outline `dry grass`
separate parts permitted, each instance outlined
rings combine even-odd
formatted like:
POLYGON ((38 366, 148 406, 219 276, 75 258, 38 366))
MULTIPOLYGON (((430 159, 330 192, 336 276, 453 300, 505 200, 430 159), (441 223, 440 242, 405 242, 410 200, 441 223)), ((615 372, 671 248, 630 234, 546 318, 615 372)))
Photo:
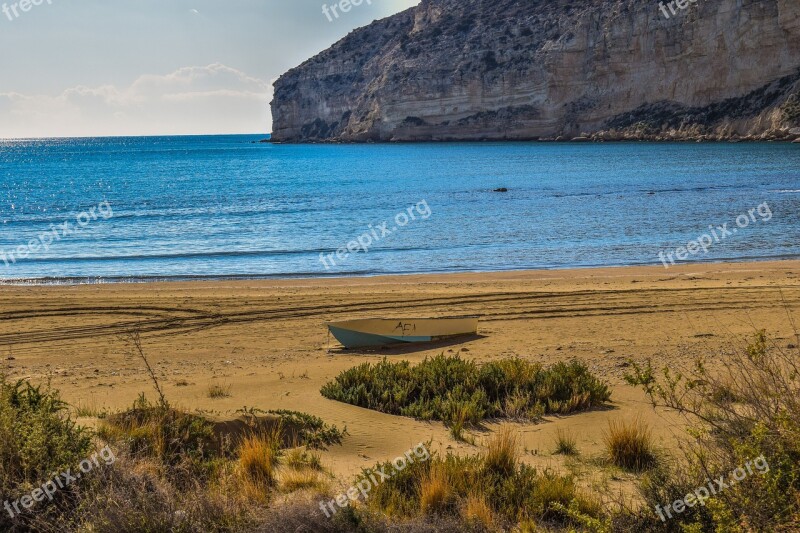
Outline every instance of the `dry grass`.
POLYGON ((484 461, 485 466, 488 470, 506 475, 509 475, 516 470, 520 454, 518 435, 512 426, 502 426, 499 430, 490 440, 487 445, 487 449, 484 461))
POLYGON ((282 460, 282 464, 288 467, 297 469, 304 468, 310 468, 319 471, 323 471, 321 460, 319 455, 309 452, 302 447, 296 447, 285 451, 282 460))
POLYGON ((462 405, 456 409, 450 422, 450 435, 456 440, 460 442, 466 441, 464 434, 464 428, 469 418, 469 410, 468 406, 462 405))
POLYGON ((279 430, 268 433, 252 434, 243 439, 238 449, 240 471, 246 487, 248 494, 257 499, 264 499, 270 490, 276 483, 276 473, 281 440, 281 434, 279 430))
POLYGON ((651 432, 648 426, 639 419, 629 421, 614 420, 609 422, 608 428, 604 433, 604 440, 609 458, 613 464, 621 468, 638 472, 649 469, 656 465, 657 460, 651 432))
POLYGON ((309 452, 302 447, 296 447, 285 451, 280 460, 280 468, 277 476, 281 490, 288 493, 294 492, 298 490, 311 489, 318 493, 326 493, 330 487, 325 470, 318 455, 309 452))
POLYGON ((421 515, 427 520, 448 518, 461 520, 464 532, 491 531, 519 531, 514 526, 529 520, 535 531, 567 531, 569 526, 576 526, 584 519, 594 527, 603 516, 603 511, 596 502, 579 490, 573 476, 564 476, 549 470, 538 470, 521 460, 517 434, 512 426, 501 427, 487 445, 487 450, 478 455, 462 456, 449 452, 444 458, 433 453, 429 462, 406 470, 377 487, 370 496, 369 507, 391 517, 415 518, 421 515))
POLYGON ((578 455, 577 440, 575 436, 569 432, 559 428, 556 433, 555 449, 554 453, 558 455, 574 456, 578 455))
POLYGON ((75 414, 75 416, 85 418, 103 418, 107 414, 105 410, 98 407, 96 398, 92 398, 90 401, 82 400, 78 401, 73 407, 75 414))
POLYGON ((277 477, 281 490, 285 492, 289 493, 305 489, 311 489, 318 493, 323 494, 328 492, 329 484, 323 472, 314 469, 310 467, 302 467, 298 468, 290 467, 281 469, 277 477))
POLYGON ((516 391, 505 398, 503 406, 503 411, 506 417, 512 420, 524 420, 529 418, 531 400, 530 395, 521 391, 516 391))
POLYGON ((52 533, 59 531, 79 531, 103 533, 146 531, 150 532, 165 531, 253 531, 264 513, 241 495, 241 483, 226 480, 223 472, 209 484, 195 482, 188 486, 177 486, 163 475, 163 465, 157 460, 144 459, 135 460, 122 456, 114 465, 94 470, 80 489, 80 509, 70 516, 64 516, 64 521, 43 519, 30 528, 19 530, 52 533))
POLYGON ((492 531, 495 519, 493 511, 489 505, 485 496, 477 494, 470 494, 464 503, 462 513, 462 517, 468 522, 479 525, 481 528, 492 531))
POLYGON ((216 399, 226 398, 231 397, 231 386, 226 387, 218 384, 213 384, 208 387, 207 395, 209 398, 216 399))
POLYGON ((426 515, 439 514, 445 511, 450 502, 452 494, 452 488, 445 468, 436 464, 420 481, 420 506, 422 513, 426 515))

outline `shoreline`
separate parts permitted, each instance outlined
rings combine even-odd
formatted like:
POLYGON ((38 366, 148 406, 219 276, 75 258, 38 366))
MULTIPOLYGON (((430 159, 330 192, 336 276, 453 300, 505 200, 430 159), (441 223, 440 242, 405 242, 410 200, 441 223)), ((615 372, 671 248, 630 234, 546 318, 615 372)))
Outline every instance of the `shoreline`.
POLYGON ((731 260, 727 259, 684 262, 666 268, 658 263, 640 263, 539 268, 513 268, 498 270, 473 270, 379 273, 364 273, 320 275, 316 274, 234 275, 222 275, 174 276, 170 277, 158 276, 140 276, 80 277, 76 276, 32 278, 0 278, 0 290, 4 287, 49 287, 111 285, 127 285, 166 284, 229 282, 288 281, 298 280, 311 281, 390 278, 400 278, 412 276, 453 276, 473 274, 480 275, 489 275, 513 273, 558 272, 589 271, 593 270, 654 268, 663 270, 665 275, 674 269, 698 267, 713 265, 738 265, 768 263, 776 263, 800 261, 800 257, 789 256, 783 257, 748 258, 731 260))

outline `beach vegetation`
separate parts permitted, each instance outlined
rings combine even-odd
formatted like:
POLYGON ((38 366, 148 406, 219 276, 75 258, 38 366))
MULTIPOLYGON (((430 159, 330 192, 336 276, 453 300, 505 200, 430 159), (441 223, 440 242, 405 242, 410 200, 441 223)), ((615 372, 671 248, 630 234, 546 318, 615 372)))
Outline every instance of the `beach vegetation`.
POLYGON ((653 467, 657 462, 657 456, 650 428, 639 419, 630 421, 622 420, 615 420, 609 421, 608 427, 604 434, 604 441, 609 460, 617 467, 636 472, 641 472, 653 467))
POLYGON ((218 422, 204 415, 173 407, 168 401, 143 349, 138 334, 131 335, 134 353, 144 362, 158 399, 151 402, 143 392, 128 410, 108 416, 100 425, 97 437, 113 446, 122 459, 101 476, 96 476, 82 496, 81 511, 70 517, 75 530, 108 531, 251 531, 259 529, 269 517, 266 507, 278 491, 288 492, 303 491, 321 492, 327 490, 324 469, 318 457, 306 450, 339 443, 346 433, 314 416, 295 411, 267 411, 244 407, 236 420, 218 422))
POLYGON ((555 442, 555 448, 554 453, 557 455, 573 456, 578 455, 577 440, 573 434, 560 428, 556 431, 555 442))
POLYGON ((284 467, 280 470, 279 479, 279 485, 283 492, 291 493, 302 490, 310 490, 316 493, 325 494, 330 490, 330 476, 323 466, 319 455, 311 452, 305 447, 295 447, 282 452, 279 463, 284 467))
POLYGON ((286 466, 297 469, 306 468, 318 471, 323 471, 324 469, 322 465, 320 456, 307 450, 305 447, 295 447, 285 451, 283 455, 283 462, 286 466))
POLYGON ((96 399, 93 398, 91 401, 82 400, 72 406, 76 417, 81 418, 103 418, 107 416, 107 411, 98 407, 96 399))
MULTIPOLYGON (((460 456, 450 453, 444 456, 434 453, 429 461, 412 464, 374 489, 367 503, 370 509, 399 520, 422 516, 429 518, 459 520, 466 526, 507 530, 527 521, 556 528, 578 523, 570 515, 569 509, 575 509, 584 517, 603 516, 598 503, 581 490, 571 476, 558 474, 548 470, 539 471, 521 461, 517 434, 511 426, 504 426, 487 441, 484 452, 469 456, 460 456)), ((367 471, 391 469, 390 463, 383 463, 367 471)))
POLYGON ((341 430, 334 425, 327 424, 320 417, 301 412, 289 410, 263 410, 245 407, 237 412, 243 415, 248 424, 253 427, 258 427, 265 417, 272 419, 277 419, 288 439, 287 446, 305 446, 311 449, 324 449, 328 446, 341 444, 343 439, 347 434, 347 427, 341 430))
POLYGON ((450 484, 447 471, 440 465, 436 465, 424 475, 420 481, 419 497, 420 501, 420 508, 423 514, 437 514, 444 513, 453 503, 453 490, 450 484))
POLYGON ((517 358, 494 361, 482 365, 454 356, 438 355, 413 367, 408 361, 391 362, 386 359, 375 364, 365 363, 343 372, 321 389, 321 394, 327 398, 391 414, 407 416, 425 420, 442 420, 450 425, 454 436, 460 436, 464 425, 476 426, 487 419, 495 418, 537 420, 546 414, 568 414, 604 405, 610 400, 611 392, 607 385, 591 373, 586 365, 577 361, 558 363, 548 368, 517 358))
POLYGON ((326 494, 330 489, 329 479, 323 471, 309 467, 288 467, 288 466, 280 471, 278 477, 278 483, 281 491, 287 493, 293 493, 304 490, 313 492, 319 494, 326 494))
POLYGON ((319 457, 309 450, 340 441, 344 433, 311 415, 288 411, 270 413, 251 408, 244 409, 240 418, 234 421, 217 422, 202 415, 173 407, 167 401, 151 401, 142 393, 128 410, 110 415, 100 425, 96 436, 116 450, 119 461, 94 473, 76 497, 74 508, 59 519, 75 530, 98 531, 256 531, 270 520, 270 507, 279 493, 326 494, 330 491, 329 476, 319 457))
MULTIPOLYGON (((299 523, 311 531, 360 532, 585 531, 589 532, 636 531, 716 532, 793 531, 800 527, 800 352, 758 331, 743 349, 707 361, 699 358, 680 370, 630 362, 628 382, 642 389, 655 407, 668 408, 684 418, 688 432, 676 457, 656 449, 648 426, 640 420, 611 421, 605 433, 602 465, 637 488, 630 501, 616 502, 608 490, 589 489, 580 474, 530 466, 522 452, 520 435, 514 424, 502 425, 471 454, 431 451, 429 460, 411 462, 402 471, 385 461, 363 471, 360 480, 378 471, 395 473, 373 487, 368 498, 327 518, 319 510, 319 502, 331 498, 332 478, 313 449, 340 443, 346 433, 307 413, 243 408, 237 420, 221 423, 170 405, 157 387, 154 402, 141 394, 129 409, 101 419, 96 434, 76 424, 77 410, 64 403, 55 389, 0 377, 0 491, 13 496, 28 493, 53 473, 73 469, 99 445, 108 444, 119 460, 96 469, 30 513, 11 518, 0 515, 2 531, 50 531, 54 522, 66 531, 230 531, 295 531, 299 523), (657 512, 693 494, 705 494, 703 505, 688 506, 663 521, 657 512), (706 491, 710 481, 737 473, 746 474, 716 492, 706 491)), ((491 416, 509 421, 527 396, 545 412, 571 412, 575 405, 600 405, 602 384, 567 363, 546 369, 515 360, 491 366, 440 357, 428 368, 386 362, 358 367, 363 387, 341 389, 371 405, 444 417, 453 411, 464 424, 491 416), (450 370, 464 383, 476 385, 471 395, 462 390, 451 405, 443 392, 450 370), (376 383, 386 383, 386 397, 376 396, 376 383), (405 376, 396 387, 388 386, 392 375, 405 376)), ((560 430, 556 434, 556 454, 577 454, 576 437, 560 430)))
POLYGON ((518 464, 520 448, 517 434, 511 426, 503 426, 499 430, 489 442, 484 460, 484 466, 489 470, 498 474, 507 476, 513 473, 516 469, 518 464))
POLYGON ((276 483, 275 477, 281 445, 281 428, 277 425, 273 431, 266 433, 249 435, 243 438, 238 448, 238 459, 241 473, 244 484, 250 489, 251 493, 266 498, 270 490, 276 483))
POLYGON ((454 412, 454 414, 450 421, 450 433, 453 438, 458 441, 463 442, 467 440, 464 434, 465 425, 468 417, 466 408, 462 406, 454 412))
POLYGON ((763 331, 757 331, 744 348, 730 352, 710 362, 698 357, 689 369, 681 372, 666 367, 658 371, 649 363, 633 366, 627 381, 643 388, 655 406, 671 408, 683 416, 690 430, 682 461, 655 470, 647 475, 642 484, 642 497, 645 503, 635 516, 640 528, 661 522, 653 511, 656 505, 664 506, 724 475, 745 471, 749 474, 710 496, 703 505, 696 505, 679 514, 673 513, 674 528, 686 531, 790 531, 800 527, 800 376, 800 351, 783 347, 763 331))
MULTIPOLYGON (((71 418, 69 406, 61 400, 60 394, 48 385, 35 386, 28 382, 20 380, 14 381, 0 374, 0 494, 12 501, 40 486, 55 474, 75 468, 78 463, 87 457, 92 449, 92 435, 89 430, 76 424, 71 418)), ((0 530, 9 531, 28 523, 28 515, 22 514, 13 522, 5 510, 0 515, 0 530)), ((54 496, 57 505, 71 509, 75 504, 70 491, 60 491, 54 496)), ((52 517, 52 513, 40 510, 44 517, 52 517)))
POLYGON ((461 512, 461 517, 469 524, 474 525, 484 530, 490 531, 494 530, 495 518, 492 509, 489 505, 485 496, 478 493, 468 495, 463 505, 461 512))
POLYGON ((212 399, 218 399, 227 398, 231 397, 232 386, 225 386, 218 384, 211 384, 207 391, 207 396, 212 399))
MULTIPOLYGON (((791 531, 800 527, 800 391, 800 352, 790 352, 759 331, 743 350, 715 359, 713 367, 703 360, 696 360, 689 371, 679 372, 669 368, 657 371, 649 364, 632 364, 628 382, 643 388, 655 406, 671 408, 686 419, 689 439, 678 448, 685 453, 673 456, 657 451, 649 428, 640 420, 612 421, 605 433, 605 461, 624 471, 639 489, 634 499, 593 496, 578 486, 575 476, 535 469, 524 463, 515 451, 514 433, 508 426, 498 431, 480 454, 468 456, 432 454, 430 461, 413 465, 375 489, 368 504, 369 511, 409 525, 423 518, 428 523, 462 523, 465 531, 474 526, 482 530, 551 531, 677 531, 706 532, 791 531), (663 521, 657 512, 694 493, 708 498, 702 504, 686 505, 663 521), (704 489, 721 477, 737 479, 716 492, 704 489)), ((574 448, 574 438, 562 432, 556 436, 558 450, 565 454, 574 448)), ((353 511, 365 521, 367 510, 353 511)))

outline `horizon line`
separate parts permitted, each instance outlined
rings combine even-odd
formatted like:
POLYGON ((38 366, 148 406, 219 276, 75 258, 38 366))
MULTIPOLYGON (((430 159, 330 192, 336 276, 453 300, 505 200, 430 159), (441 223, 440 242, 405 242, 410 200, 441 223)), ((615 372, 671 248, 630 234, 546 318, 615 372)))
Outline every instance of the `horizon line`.
POLYGON ((159 137, 190 137, 213 136, 247 136, 266 135, 271 137, 272 133, 254 132, 256 133, 202 133, 180 134, 140 134, 118 135, 96 135, 52 136, 16 137, 0 137, 0 142, 9 141, 34 140, 59 139, 92 139, 115 138, 136 138, 159 137))

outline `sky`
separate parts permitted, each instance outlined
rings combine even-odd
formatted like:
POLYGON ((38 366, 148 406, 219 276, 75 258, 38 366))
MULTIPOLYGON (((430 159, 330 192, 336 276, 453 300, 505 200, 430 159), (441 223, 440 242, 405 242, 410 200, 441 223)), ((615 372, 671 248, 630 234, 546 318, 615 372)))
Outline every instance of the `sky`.
POLYGON ((338 4, 340 0, 34 0, 0 0, 0 138, 249 133, 269 133, 272 129, 268 103, 272 98, 272 83, 286 71, 323 50, 354 29, 418 4, 418 0, 366 0, 337 17, 324 15, 322 6, 338 4))

